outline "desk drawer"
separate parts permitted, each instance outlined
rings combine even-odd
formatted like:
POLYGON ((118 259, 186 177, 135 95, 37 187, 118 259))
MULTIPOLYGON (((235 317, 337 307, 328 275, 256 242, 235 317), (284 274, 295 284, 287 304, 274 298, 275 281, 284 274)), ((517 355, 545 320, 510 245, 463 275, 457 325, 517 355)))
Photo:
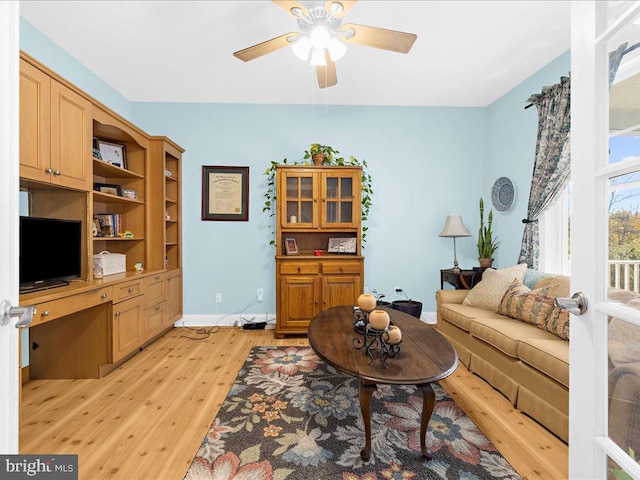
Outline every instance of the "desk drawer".
POLYGON ((361 266, 360 262, 340 261, 342 262, 327 262, 323 263, 322 268, 322 274, 359 274, 361 271, 361 266))
POLYGON ((166 289, 167 283, 165 280, 165 274, 156 274, 144 278, 144 288, 145 308, 148 308, 166 300, 166 289))
POLYGON ((320 264, 317 262, 285 262, 287 261, 281 263, 280 268, 280 274, 286 274, 284 275, 295 274, 318 274, 320 271, 320 264))
POLYGON ((115 303, 134 297, 143 293, 143 283, 142 279, 141 279, 118 284, 113 286, 114 292, 114 303, 115 303))
POLYGON ((112 287, 106 287, 79 294, 73 295, 48 302, 36 304, 36 313, 31 325, 33 326, 77 312, 87 309, 100 304, 112 301, 113 297, 113 292, 112 287))

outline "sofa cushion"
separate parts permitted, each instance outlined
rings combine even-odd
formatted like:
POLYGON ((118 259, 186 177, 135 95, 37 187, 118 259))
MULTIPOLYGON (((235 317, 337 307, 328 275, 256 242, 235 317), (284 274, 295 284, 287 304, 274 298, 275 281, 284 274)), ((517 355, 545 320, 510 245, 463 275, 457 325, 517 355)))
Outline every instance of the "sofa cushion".
POLYGON ((569 343, 552 334, 548 334, 542 338, 528 338, 522 339, 519 343, 517 351, 520 359, 534 368, 556 380, 567 387, 569 386, 569 343))
POLYGON ((550 332, 564 340, 569 340, 569 312, 566 308, 555 307, 547 317, 537 324, 538 328, 550 332))
POLYGON ((533 269, 527 268, 523 279, 523 283, 531 289, 535 289, 537 282, 544 278, 551 277, 554 275, 542 272, 533 269))
POLYGON ((458 304, 442 304, 441 309, 442 315, 445 321, 455 325, 467 332, 469 332, 469 323, 475 318, 495 318, 499 316, 494 312, 479 308, 458 304))
POLYGON ((482 280, 469 291, 463 302, 464 305, 472 306, 485 309, 496 312, 505 292, 514 279, 523 280, 526 269, 526 264, 520 264, 518 265, 498 270, 490 269, 485 270, 482 276, 482 280))
POLYGON ((532 290, 528 287, 518 280, 514 280, 505 293, 499 306, 497 313, 528 323, 536 325, 545 320, 554 308, 554 293, 557 288, 556 283, 539 289, 532 290))
POLYGON ((479 318, 473 319, 470 323, 469 331, 472 336, 485 342, 509 356, 514 358, 518 358, 518 345, 521 339, 526 339, 530 338, 539 339, 549 338, 549 334, 533 326, 507 317, 502 316, 494 318, 479 318))
POLYGON ((562 275, 552 276, 554 275, 543 278, 536 283, 535 288, 542 288, 549 285, 554 284, 558 285, 555 295, 558 297, 567 297, 571 295, 570 290, 570 277, 562 275))

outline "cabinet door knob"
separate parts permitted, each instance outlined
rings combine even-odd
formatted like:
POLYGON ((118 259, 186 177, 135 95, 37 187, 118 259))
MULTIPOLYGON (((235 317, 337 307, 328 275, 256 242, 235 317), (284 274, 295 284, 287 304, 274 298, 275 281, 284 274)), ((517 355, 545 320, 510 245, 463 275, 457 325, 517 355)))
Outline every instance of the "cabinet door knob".
POLYGON ((120 316, 120 312, 118 310, 116 313, 115 311, 115 316, 118 317, 120 316))
POLYGON ((297 267, 297 271, 300 272, 301 272, 301 268, 299 267, 297 267))
POLYGON ((160 310, 160 306, 158 305, 156 305, 156 311, 159 311, 160 310))
POLYGON ((107 298, 107 294, 106 293, 102 293, 101 295, 101 299, 105 299, 107 298))
POLYGON ((128 293, 133 293, 134 290, 133 287, 131 287, 128 289, 128 293))
POLYGON ((41 315, 44 317, 51 315, 49 314, 51 313, 47 310, 44 310, 41 315))
POLYGON ((52 174, 53 172, 54 171, 50 168, 47 168, 45 171, 45 173, 52 174))
POLYGON ((158 275, 156 275, 155 279, 158 280, 160 279, 160 276, 158 275))
POLYGON ((54 173, 54 175, 58 176, 62 173, 58 170, 56 170, 52 173, 54 173))
POLYGON ((172 280, 172 278, 170 275, 167 279, 168 281, 172 280))

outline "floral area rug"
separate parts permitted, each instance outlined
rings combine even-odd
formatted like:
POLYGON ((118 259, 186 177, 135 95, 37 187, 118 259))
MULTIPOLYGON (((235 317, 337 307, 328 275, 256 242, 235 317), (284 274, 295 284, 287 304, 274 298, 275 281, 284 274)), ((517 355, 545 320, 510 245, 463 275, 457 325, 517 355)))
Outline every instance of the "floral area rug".
POLYGON ((360 410, 357 380, 337 371, 319 359, 309 347, 254 347, 211 426, 186 475, 185 479, 246 480, 287 479, 292 480, 459 479, 470 480, 496 478, 501 479, 521 479, 491 443, 438 384, 433 384, 436 395, 436 405, 427 430, 427 445, 434 454, 432 461, 421 457, 419 431, 423 399, 415 387, 379 385, 371 400, 372 453, 368 463, 363 462, 359 454, 365 443, 364 427, 360 410))

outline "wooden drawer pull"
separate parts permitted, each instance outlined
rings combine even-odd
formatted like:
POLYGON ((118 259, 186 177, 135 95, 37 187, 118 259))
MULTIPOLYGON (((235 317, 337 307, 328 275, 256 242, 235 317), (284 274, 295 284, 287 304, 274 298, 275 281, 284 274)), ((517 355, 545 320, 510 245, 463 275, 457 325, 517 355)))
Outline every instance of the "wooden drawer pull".
POLYGON ((50 314, 49 310, 44 310, 41 315, 44 317, 49 316, 50 314))
POLYGON ((116 313, 115 311, 115 316, 118 317, 120 316, 120 312, 118 310, 116 313))
POLYGON ((301 272, 301 268, 299 267, 297 267, 297 271, 300 272, 301 272))
POLYGON ((128 289, 128 293, 133 293, 134 289, 135 288, 131 287, 128 289))

